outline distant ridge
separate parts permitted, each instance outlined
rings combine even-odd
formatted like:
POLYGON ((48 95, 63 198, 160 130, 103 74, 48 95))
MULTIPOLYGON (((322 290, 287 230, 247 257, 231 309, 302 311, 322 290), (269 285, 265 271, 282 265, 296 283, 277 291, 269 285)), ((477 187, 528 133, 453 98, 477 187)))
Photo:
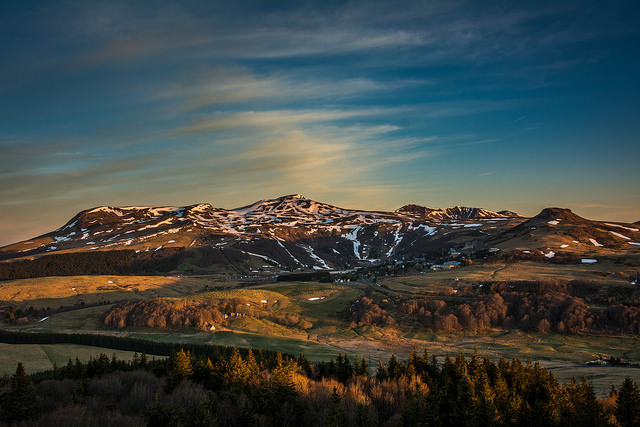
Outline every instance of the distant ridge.
POLYGON ((458 206, 443 209, 439 208, 433 208, 412 204, 408 204, 396 210, 395 212, 420 218, 429 219, 447 220, 468 219, 493 218, 512 217, 520 217, 518 214, 508 211, 495 212, 481 208, 458 206))
POLYGON ((224 209, 205 203, 183 206, 129 206, 125 207, 101 206, 82 211, 57 230, 37 237, 0 248, 0 261, 30 260, 53 254, 68 257, 74 254, 90 254, 94 264, 107 263, 111 259, 120 259, 123 251, 127 251, 131 265, 158 265, 159 260, 172 260, 179 271, 195 273, 220 271, 230 274, 276 273, 285 270, 317 270, 348 269, 373 263, 440 258, 447 253, 470 254, 494 248, 504 252, 523 248, 557 252, 561 250, 587 253, 590 258, 593 251, 618 250, 640 250, 640 228, 629 224, 607 223, 585 219, 564 208, 546 208, 533 218, 526 218, 507 210, 496 212, 482 208, 458 206, 442 209, 411 204, 405 205, 393 212, 347 209, 309 199, 300 194, 291 194, 272 199, 261 200, 236 209, 224 209), (104 262, 98 260, 104 252, 104 262))

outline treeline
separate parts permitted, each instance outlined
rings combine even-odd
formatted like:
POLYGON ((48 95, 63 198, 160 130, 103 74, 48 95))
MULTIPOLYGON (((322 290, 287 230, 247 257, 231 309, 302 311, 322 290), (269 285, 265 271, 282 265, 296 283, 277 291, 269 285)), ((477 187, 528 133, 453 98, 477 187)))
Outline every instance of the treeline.
MULTIPOLYGON (((640 287, 635 286, 605 285, 582 280, 569 280, 549 279, 547 280, 522 280, 500 281, 485 281, 479 282, 472 287, 463 287, 458 290, 461 294, 474 294, 478 292, 486 295, 496 293, 543 294, 563 294, 584 299, 588 304, 605 305, 619 304, 630 305, 640 305, 640 287)), ((630 282, 634 279, 630 277, 630 282)))
MULTIPOLYGON (((135 338, 106 335, 78 334, 52 333, 37 333, 6 331, 0 330, 0 342, 11 344, 75 344, 91 346, 163 356, 168 356, 181 349, 185 350, 196 356, 207 354, 213 357, 226 357, 233 349, 229 347, 206 344, 182 344, 167 342, 160 342, 135 338)), ((275 357, 276 352, 262 349, 261 353, 268 357, 275 357)), ((284 354, 285 358, 292 356, 284 354)), ((245 349, 239 350, 246 353, 245 349)))
POLYGON ((232 349, 228 355, 194 355, 181 349, 165 360, 150 360, 145 356, 136 355, 132 361, 126 362, 103 354, 84 363, 77 361, 28 377, 20 363, 13 377, 4 379, 0 391, 0 418, 7 424, 27 421, 32 426, 83 426, 87 425, 150 426, 265 426, 280 425, 331 426, 407 426, 422 425, 445 426, 636 426, 640 421, 640 394, 637 383, 628 378, 605 399, 597 399, 590 383, 585 380, 559 384, 552 373, 536 364, 502 360, 495 363, 474 353, 469 359, 460 353, 453 359, 448 356, 441 361, 425 352, 419 355, 414 351, 408 360, 400 362, 393 355, 387 363, 379 363, 376 373, 371 376, 366 360, 339 355, 335 360, 314 364, 302 356, 294 358, 281 355, 232 349))
POLYGON ((152 252, 138 252, 131 250, 98 251, 43 255, 31 260, 7 261, 0 263, 0 280, 7 280, 53 276, 92 275, 90 274, 108 275, 131 274, 135 273, 148 274, 168 272, 177 268, 181 258, 182 248, 165 248, 152 252))
POLYGON ((548 294, 527 294, 503 292, 480 297, 480 299, 472 302, 454 305, 441 300, 415 300, 402 303, 399 308, 402 313, 417 319, 427 326, 440 330, 451 330, 464 329, 477 331, 498 328, 514 328, 537 331, 543 333, 554 331, 563 333, 598 332, 607 331, 634 334, 640 333, 640 307, 617 304, 602 309, 590 308, 583 299, 560 293, 548 294))
POLYGON ((273 304, 251 304, 246 297, 236 297, 232 298, 209 298, 205 300, 145 300, 125 302, 117 304, 103 314, 103 323, 107 326, 114 328, 123 328, 129 326, 159 328, 179 328, 190 327, 205 330, 221 325, 227 316, 232 318, 247 316, 265 319, 287 327, 294 327, 304 330, 311 328, 313 324, 302 316, 294 313, 286 314, 280 314, 271 310, 273 304))

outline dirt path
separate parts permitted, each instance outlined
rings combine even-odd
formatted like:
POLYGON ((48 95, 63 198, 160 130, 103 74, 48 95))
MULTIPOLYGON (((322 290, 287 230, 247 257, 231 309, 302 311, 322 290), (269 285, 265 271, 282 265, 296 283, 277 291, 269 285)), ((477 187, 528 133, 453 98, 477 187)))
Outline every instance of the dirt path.
POLYGON ((511 267, 511 263, 507 263, 509 264, 506 264, 502 267, 495 270, 491 273, 491 278, 492 280, 496 280, 496 277, 497 273, 498 273, 505 270, 510 267, 511 267))

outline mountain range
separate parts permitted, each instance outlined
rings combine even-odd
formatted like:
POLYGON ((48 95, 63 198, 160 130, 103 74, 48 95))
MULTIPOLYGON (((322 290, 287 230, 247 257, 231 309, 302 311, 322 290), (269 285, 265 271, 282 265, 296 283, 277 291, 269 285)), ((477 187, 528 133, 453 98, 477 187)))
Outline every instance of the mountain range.
POLYGON ((161 258, 182 253, 183 269, 189 271, 225 269, 239 272, 291 270, 299 269, 312 270, 343 269, 378 261, 423 257, 428 253, 443 253, 450 250, 474 253, 492 248, 508 251, 537 251, 544 254, 571 251, 594 257, 594 252, 639 250, 640 237, 638 227, 633 225, 592 221, 580 217, 567 209, 547 208, 533 218, 526 218, 510 211, 495 212, 480 208, 458 206, 444 209, 437 209, 411 204, 390 212, 345 209, 308 199, 301 195, 295 194, 256 202, 247 206, 230 210, 217 208, 209 204, 199 204, 181 207, 118 207, 104 206, 82 211, 59 229, 35 238, 0 248, 0 259, 6 262, 39 258, 46 255, 129 250, 141 258, 161 258))

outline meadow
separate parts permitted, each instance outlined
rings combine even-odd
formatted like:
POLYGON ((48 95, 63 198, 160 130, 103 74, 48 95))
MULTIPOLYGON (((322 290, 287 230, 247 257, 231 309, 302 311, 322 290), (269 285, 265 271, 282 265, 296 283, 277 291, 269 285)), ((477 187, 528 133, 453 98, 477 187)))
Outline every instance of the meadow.
MULTIPOLYGON (((259 283, 247 284, 226 281, 222 276, 189 277, 169 276, 85 276, 14 280, 0 283, 0 299, 19 307, 56 308, 44 320, 35 317, 27 324, 4 324, 2 329, 32 332, 80 332, 138 338, 160 342, 209 344, 281 351, 297 355, 303 353, 312 361, 329 360, 339 354, 366 356, 372 366, 394 354, 403 360, 414 350, 425 350, 441 359, 462 352, 469 355, 475 350, 495 361, 500 358, 536 361, 550 368, 559 380, 585 376, 592 380, 599 396, 604 396, 612 384, 619 384, 626 375, 640 381, 640 369, 627 367, 587 367, 583 363, 601 356, 613 356, 637 363, 640 359, 640 338, 627 335, 539 333, 519 330, 457 331, 440 331, 421 326, 419 322, 407 323, 354 325, 351 317, 353 304, 365 296, 381 304, 413 298, 453 298, 450 290, 475 284, 483 280, 503 281, 524 280, 581 280, 607 287, 630 287, 625 267, 606 263, 585 266, 527 262, 473 264, 456 270, 377 278, 382 288, 368 286, 366 282, 345 284, 298 282, 259 283), (192 328, 162 329, 128 326, 118 330, 108 327, 102 322, 103 314, 120 301, 145 300, 181 302, 187 304, 200 304, 213 299, 240 301, 254 310, 251 315, 228 318, 212 332, 192 328), (281 320, 293 318, 305 320, 307 327, 293 326, 281 320)), ((17 345, 1 344, 0 374, 12 373, 18 360, 23 361, 29 372, 50 368, 69 359, 87 359, 102 352, 129 360, 134 353, 67 344, 37 345, 17 345)))

